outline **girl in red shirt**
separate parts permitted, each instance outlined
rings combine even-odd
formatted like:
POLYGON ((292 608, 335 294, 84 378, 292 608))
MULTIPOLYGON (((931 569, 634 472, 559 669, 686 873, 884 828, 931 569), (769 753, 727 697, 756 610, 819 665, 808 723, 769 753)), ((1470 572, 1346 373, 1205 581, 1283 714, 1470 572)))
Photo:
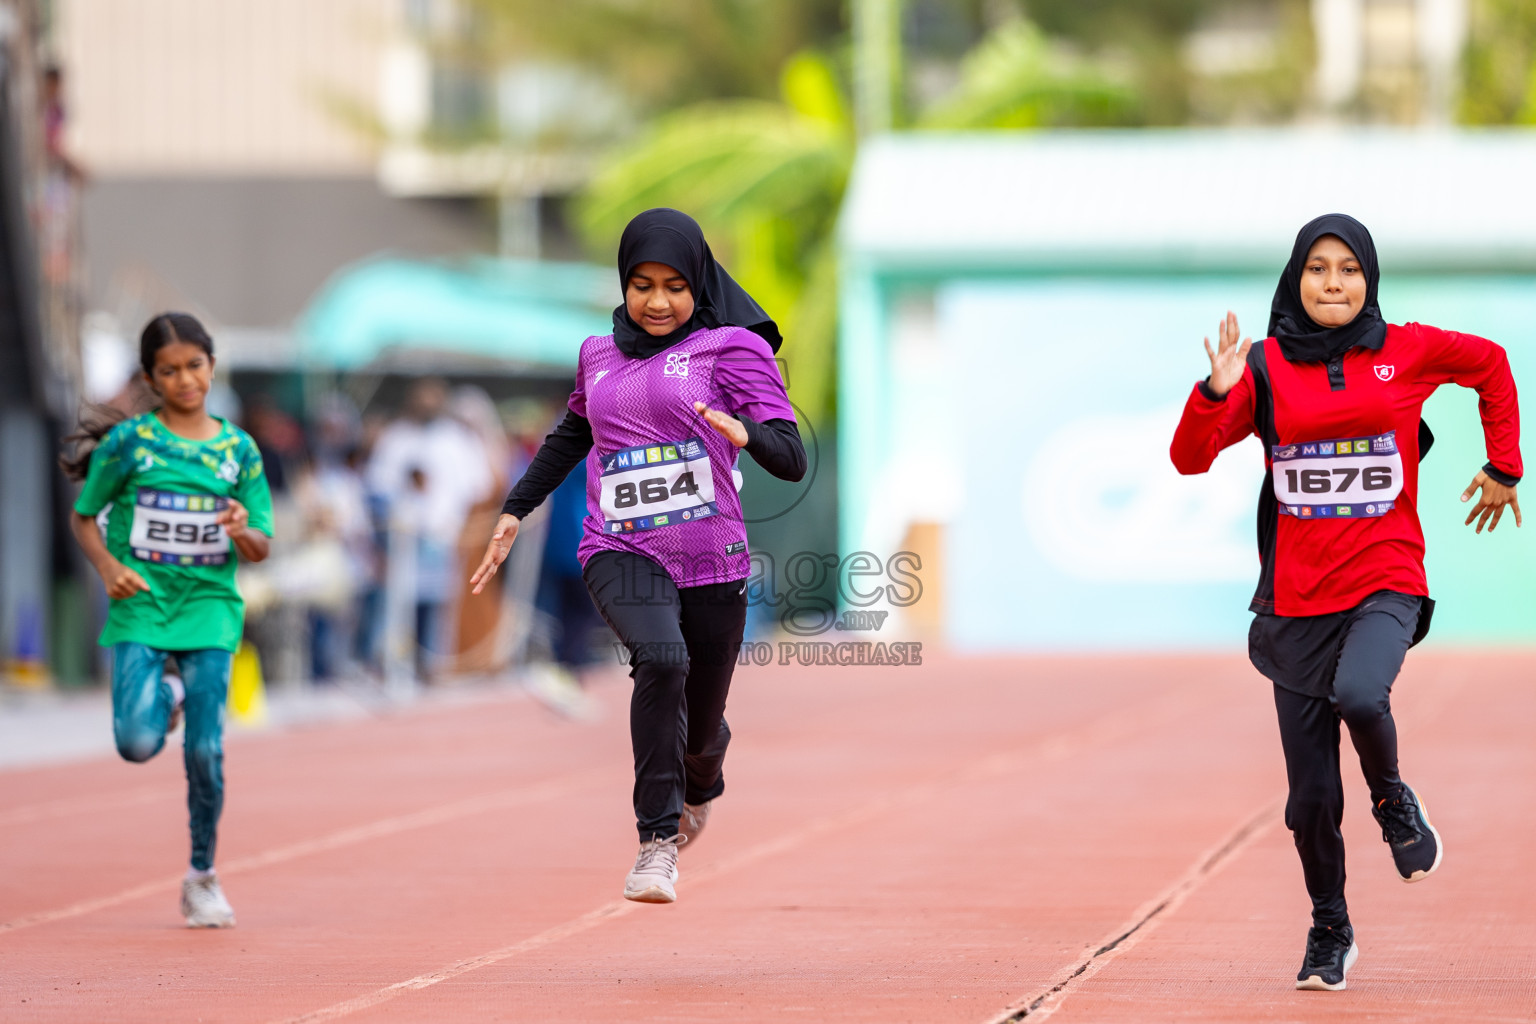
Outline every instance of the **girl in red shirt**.
POLYGON ((1485 339, 1416 324, 1387 325, 1376 304, 1379 274, 1374 244, 1363 224, 1339 213, 1315 218, 1301 229, 1273 298, 1268 338, 1257 345, 1240 337, 1236 317, 1228 312, 1215 349, 1206 341, 1212 372, 1192 390, 1171 446, 1172 461, 1183 474, 1206 472, 1219 451, 1255 433, 1265 442, 1267 476, 1257 513, 1261 572, 1253 602, 1249 647, 1252 663, 1273 682, 1290 790, 1286 810, 1314 907, 1298 989, 1340 990, 1358 953, 1344 898, 1343 795, 1339 757, 1339 721, 1346 723, 1372 796, 1373 811, 1404 881, 1421 881, 1439 866, 1444 848, 1416 792, 1400 780, 1390 692, 1407 650, 1427 634, 1433 610, 1423 565, 1424 541, 1417 513, 1418 463, 1433 439, 1420 417, 1423 402, 1444 382, 1477 389, 1489 460, 1461 496, 1465 502, 1482 492, 1465 523, 1494 529, 1508 507, 1521 525, 1516 490, 1522 471, 1516 389, 1503 348, 1485 339))

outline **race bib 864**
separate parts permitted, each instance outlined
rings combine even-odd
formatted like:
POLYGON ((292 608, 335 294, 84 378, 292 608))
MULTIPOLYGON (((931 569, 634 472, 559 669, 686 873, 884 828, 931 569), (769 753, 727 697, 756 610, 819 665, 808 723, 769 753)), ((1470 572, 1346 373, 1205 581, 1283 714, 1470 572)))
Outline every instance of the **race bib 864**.
POLYGON ((718 514, 713 487, 713 477, 709 457, 701 441, 697 437, 677 442, 662 442, 625 449, 601 457, 600 506, 605 521, 604 532, 617 534, 673 526, 718 514))
POLYGON ((1394 431, 1371 437, 1305 442, 1272 447, 1272 479, 1280 513, 1303 519, 1379 517, 1391 511, 1404 483, 1402 462, 1394 431))

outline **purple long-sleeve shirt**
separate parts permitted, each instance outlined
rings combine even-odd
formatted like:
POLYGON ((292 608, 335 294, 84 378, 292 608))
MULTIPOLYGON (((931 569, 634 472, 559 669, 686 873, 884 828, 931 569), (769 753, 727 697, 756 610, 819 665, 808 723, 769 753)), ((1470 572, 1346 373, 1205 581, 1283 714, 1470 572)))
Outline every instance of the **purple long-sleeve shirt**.
POLYGON ((578 553, 583 564, 599 550, 634 551, 660 564, 680 588, 743 579, 750 574, 746 532, 733 474, 738 449, 715 431, 693 407, 694 402, 759 421, 795 419, 770 348, 758 335, 736 326, 701 330, 650 358, 632 359, 619 352, 611 336, 589 337, 583 344, 569 409, 591 422, 594 445, 586 460, 588 512, 578 553))

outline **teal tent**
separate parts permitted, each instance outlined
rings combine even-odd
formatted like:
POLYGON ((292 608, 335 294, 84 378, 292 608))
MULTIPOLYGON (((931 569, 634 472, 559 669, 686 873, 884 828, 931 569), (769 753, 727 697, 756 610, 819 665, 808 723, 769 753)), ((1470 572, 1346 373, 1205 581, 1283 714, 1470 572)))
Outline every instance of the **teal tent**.
POLYGON ((301 361, 308 368, 335 370, 403 367, 449 370, 469 365, 565 374, 574 367, 581 342, 590 335, 608 333, 616 289, 612 270, 584 264, 502 260, 484 257, 432 262, 381 256, 343 269, 329 280, 298 319, 295 332, 301 361))

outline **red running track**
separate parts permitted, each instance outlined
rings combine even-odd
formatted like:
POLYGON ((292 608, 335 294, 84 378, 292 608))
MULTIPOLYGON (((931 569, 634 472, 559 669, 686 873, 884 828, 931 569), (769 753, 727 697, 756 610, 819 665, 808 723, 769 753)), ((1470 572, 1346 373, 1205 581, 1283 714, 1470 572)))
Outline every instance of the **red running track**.
POLYGON ((1532 1020, 1536 1015, 1536 744, 1536 656, 1413 653, 1396 691, 1405 775, 1424 795, 1447 844, 1443 869, 1423 884, 1403 886, 1370 819, 1358 773, 1347 777, 1352 909, 1363 954, 1344 994, 1294 992, 1307 919, 1299 867, 1278 813, 1284 780, 1268 687, 1239 656, 927 661, 921 668, 744 668, 733 692, 729 787, 702 842, 683 853, 678 904, 646 907, 616 898, 633 853, 624 680, 600 686, 601 721, 568 723, 517 697, 230 741, 226 761, 230 790, 218 861, 241 925, 224 933, 183 929, 175 911, 186 846, 179 756, 173 747, 146 767, 104 760, 0 776, 0 1022, 779 1021, 1204 1020, 1532 1020))

